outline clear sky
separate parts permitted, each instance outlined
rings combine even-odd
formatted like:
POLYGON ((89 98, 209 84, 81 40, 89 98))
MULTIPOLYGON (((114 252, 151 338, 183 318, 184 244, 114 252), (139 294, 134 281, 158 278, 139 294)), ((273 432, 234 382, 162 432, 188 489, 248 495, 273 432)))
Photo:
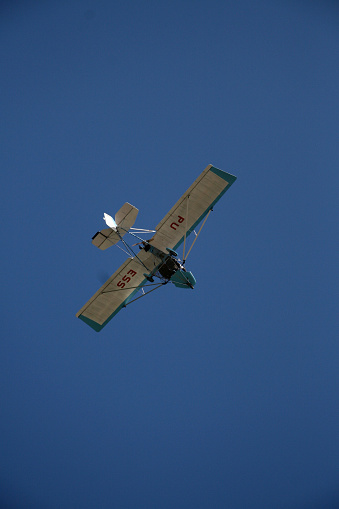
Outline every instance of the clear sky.
POLYGON ((0 2, 0 52, 2 257, 0 371, 0 506, 8 509, 143 508, 168 509, 337 509, 339 505, 339 380, 338 297, 339 3, 325 0, 149 1, 50 1, 0 2), (90 244, 94 233, 104 227, 103 212, 113 215, 126 200, 140 209, 135 226, 153 229, 209 162, 239 178, 216 206, 186 263, 198 281, 193 291, 165 287, 119 313, 99 335, 74 316, 100 285, 98 274, 112 274, 126 258, 116 247, 102 252, 90 244))

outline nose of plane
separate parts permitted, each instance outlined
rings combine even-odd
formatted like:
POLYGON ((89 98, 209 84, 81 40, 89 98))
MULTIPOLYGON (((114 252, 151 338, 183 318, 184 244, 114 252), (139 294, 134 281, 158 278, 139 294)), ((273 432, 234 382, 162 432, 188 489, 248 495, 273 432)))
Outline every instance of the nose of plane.
POLYGON ((178 270, 171 278, 171 282, 176 286, 180 288, 191 288, 193 289, 196 283, 196 280, 193 274, 190 272, 178 270))

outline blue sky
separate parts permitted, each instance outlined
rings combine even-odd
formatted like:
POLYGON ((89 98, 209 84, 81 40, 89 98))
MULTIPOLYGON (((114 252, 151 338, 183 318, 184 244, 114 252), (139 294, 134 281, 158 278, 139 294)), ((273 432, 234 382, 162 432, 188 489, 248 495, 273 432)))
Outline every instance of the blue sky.
POLYGON ((0 501, 3 508, 124 508, 333 509, 339 507, 339 358, 337 304, 338 272, 337 247, 339 128, 339 11, 337 2, 302 0, 123 2, 69 0, 65 2, 2 2, 0 9, 2 221, 2 336, 0 344, 0 501), (91 244, 91 236, 104 226, 103 211, 113 215, 126 200, 140 209, 136 226, 153 229, 209 162, 239 178, 215 208, 187 261, 198 282, 193 292, 166 287, 120 312, 99 335, 74 316, 100 285, 98 273, 112 274, 125 258, 115 247, 102 253, 91 244))

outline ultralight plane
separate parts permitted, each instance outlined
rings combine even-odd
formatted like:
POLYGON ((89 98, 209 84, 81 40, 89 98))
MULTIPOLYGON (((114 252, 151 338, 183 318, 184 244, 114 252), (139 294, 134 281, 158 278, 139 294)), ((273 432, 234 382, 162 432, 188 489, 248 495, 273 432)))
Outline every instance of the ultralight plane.
POLYGON ((126 202, 115 215, 114 219, 105 212, 104 219, 108 227, 95 234, 92 239, 92 244, 102 250, 106 249, 121 242, 128 257, 122 265, 101 287, 78 312, 76 316, 98 332, 123 308, 164 285, 171 283, 179 288, 193 289, 196 283, 194 275, 185 269, 185 262, 193 246, 214 206, 235 181, 236 177, 209 164, 206 168, 160 222, 154 230, 137 229, 133 227, 138 213, 138 209, 126 202), (136 244, 132 245, 127 243, 124 237, 127 233, 140 241, 136 244), (188 250, 186 245, 187 238, 193 232, 196 236, 188 250), (183 249, 182 261, 176 251, 183 242, 183 249), (149 240, 145 240, 139 236, 150 234, 154 234, 149 240), (139 249, 137 254, 133 248, 138 245, 139 249), (196 228, 201 223, 200 229, 196 233, 196 228), (135 296, 140 291, 141 295, 135 296))

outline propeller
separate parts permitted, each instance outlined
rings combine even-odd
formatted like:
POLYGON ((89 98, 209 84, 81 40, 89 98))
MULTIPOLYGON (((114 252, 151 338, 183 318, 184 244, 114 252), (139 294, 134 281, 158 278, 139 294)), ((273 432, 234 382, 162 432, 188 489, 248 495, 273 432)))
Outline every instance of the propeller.
POLYGON ((143 244, 146 245, 150 242, 154 240, 154 235, 151 239, 145 240, 138 243, 133 244, 132 247, 136 247, 135 246, 143 244))

